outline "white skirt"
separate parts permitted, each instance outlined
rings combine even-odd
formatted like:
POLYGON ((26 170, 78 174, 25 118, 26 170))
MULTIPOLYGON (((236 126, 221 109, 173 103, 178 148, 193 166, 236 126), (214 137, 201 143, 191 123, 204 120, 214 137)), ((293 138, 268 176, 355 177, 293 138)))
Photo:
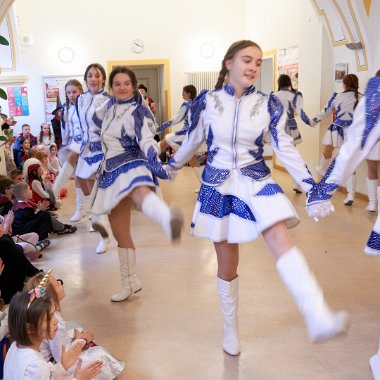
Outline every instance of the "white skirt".
POLYGON ((378 141, 369 153, 366 158, 367 160, 380 161, 380 141, 378 141))
POLYGON ((156 189, 157 183, 151 172, 146 166, 147 162, 143 160, 135 160, 121 165, 115 169, 107 171, 104 167, 98 177, 92 192, 93 203, 91 212, 97 215, 109 214, 115 207, 137 187, 142 186, 147 186, 156 189))
POLYGON ((280 221, 285 221, 289 229, 299 224, 299 219, 296 211, 278 184, 270 177, 261 181, 257 181, 241 174, 238 169, 234 169, 229 177, 220 186, 209 186, 203 183, 200 189, 191 224, 191 235, 206 238, 214 242, 242 243, 254 240, 264 231, 280 221))
POLYGON ((84 179, 94 178, 95 175, 98 170, 101 163, 104 157, 104 154, 101 148, 101 142, 97 142, 93 145, 98 145, 94 150, 88 143, 81 152, 79 157, 75 174, 78 177, 84 179))
POLYGON ((67 161, 71 152, 72 152, 78 155, 80 154, 81 142, 75 142, 73 139, 68 145, 62 146, 60 148, 58 152, 58 156, 61 166, 67 161))
POLYGON ((343 144, 345 140, 346 134, 346 128, 341 127, 334 124, 331 124, 324 136, 322 142, 323 145, 330 145, 334 147, 339 149, 343 144))

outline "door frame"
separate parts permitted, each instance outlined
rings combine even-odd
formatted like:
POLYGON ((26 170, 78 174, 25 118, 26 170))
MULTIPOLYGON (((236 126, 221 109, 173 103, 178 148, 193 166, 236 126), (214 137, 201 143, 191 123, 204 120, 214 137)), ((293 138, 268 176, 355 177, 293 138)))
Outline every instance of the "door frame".
POLYGON ((164 87, 165 100, 164 98, 165 104, 165 120, 170 120, 171 118, 170 106, 171 102, 170 85, 170 66, 169 59, 156 59, 152 60, 124 60, 108 61, 107 64, 108 76, 114 67, 119 65, 124 66, 141 66, 141 68, 163 68, 164 72, 164 82, 165 89, 164 87))

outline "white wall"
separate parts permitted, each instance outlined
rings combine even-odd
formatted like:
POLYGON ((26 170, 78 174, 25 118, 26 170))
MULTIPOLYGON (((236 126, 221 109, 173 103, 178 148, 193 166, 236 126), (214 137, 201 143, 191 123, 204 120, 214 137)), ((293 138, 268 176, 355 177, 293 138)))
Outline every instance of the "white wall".
MULTIPOLYGON (((228 46, 234 41, 241 38, 244 34, 245 27, 244 22, 230 22, 240 19, 243 12, 243 0, 236 0, 232 6, 230 0, 197 0, 187 1, 165 0, 148 0, 140 1, 110 0, 106 2, 90 0, 69 0, 58 2, 47 0, 37 0, 31 4, 30 0, 16 0, 15 5, 19 34, 33 37, 34 43, 31 47, 24 47, 18 52, 17 71, 8 75, 24 74, 29 77, 28 85, 30 109, 30 117, 18 117, 18 130, 23 122, 30 122, 33 132, 37 133, 44 116, 43 92, 41 79, 43 75, 73 75, 83 73, 89 63, 98 62, 106 67, 107 61, 114 60, 149 59, 170 59, 171 78, 172 114, 176 112, 180 106, 184 72, 193 71, 219 70, 221 60, 228 46), (75 51, 75 61, 66 64, 58 61, 58 50, 66 45, 75 51), (201 58, 199 51, 200 45, 205 42, 211 42, 215 48, 215 55, 209 59, 201 58), (145 51, 140 54, 133 53, 129 47, 131 41, 137 37, 145 40, 145 51)), ((3 101, 4 110, 7 111, 7 105, 3 101)))

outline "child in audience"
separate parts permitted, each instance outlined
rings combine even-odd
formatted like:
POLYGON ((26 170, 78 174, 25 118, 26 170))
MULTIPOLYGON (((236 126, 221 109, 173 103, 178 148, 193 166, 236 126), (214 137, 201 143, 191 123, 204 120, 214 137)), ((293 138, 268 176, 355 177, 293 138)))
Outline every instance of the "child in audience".
POLYGON ((100 361, 95 361, 88 365, 82 368, 81 360, 76 366, 75 373, 68 371, 76 363, 82 347, 82 343, 77 343, 67 351, 62 346, 62 358, 61 363, 55 364, 45 361, 39 350, 41 343, 44 339, 53 339, 56 333, 58 323, 54 313, 55 309, 54 304, 50 296, 46 294, 45 289, 47 278, 40 284, 34 289, 29 292, 24 291, 16 294, 13 298, 10 305, 8 321, 11 338, 14 340, 5 358, 4 371, 4 379, 65 379, 88 380, 92 379, 100 372, 102 364, 100 361))
POLYGON ((55 144, 51 144, 50 149, 50 153, 48 159, 49 159, 48 168, 49 172, 53 175, 53 181, 58 174, 61 169, 61 168, 57 155, 57 145, 55 144))
POLYGON ((15 163, 17 167, 17 168, 22 169, 23 165, 23 164, 28 158, 28 153, 30 149, 30 142, 28 138, 24 138, 20 140, 21 147, 20 151, 18 151, 15 157, 15 163))
MULTIPOLYGON (((84 344, 80 357, 85 365, 94 360, 99 360, 103 362, 103 366, 100 373, 96 378, 98 380, 102 379, 106 380, 113 379, 120 374, 126 364, 118 360, 102 347, 97 345, 93 342, 94 336, 92 333, 84 331, 80 326, 75 329, 68 329, 65 321, 62 316, 61 302, 65 296, 65 292, 62 280, 56 279, 50 275, 46 290, 47 295, 53 300, 55 308, 55 317, 58 321, 58 329, 54 338, 43 340, 41 345, 40 350, 46 361, 59 363, 61 360, 62 346, 68 347, 80 341, 84 344)), ((44 275, 41 273, 35 276, 28 281, 26 288, 28 290, 35 288, 41 281, 44 275)))
POLYGON ((11 170, 10 175, 9 175, 14 184, 15 184, 26 181, 22 171, 20 169, 16 169, 12 171, 11 170))
POLYGON ((51 144, 55 143, 55 138, 54 134, 52 134, 49 123, 42 123, 41 126, 41 130, 39 135, 38 142, 39 147, 42 147, 44 151, 48 153, 51 144))

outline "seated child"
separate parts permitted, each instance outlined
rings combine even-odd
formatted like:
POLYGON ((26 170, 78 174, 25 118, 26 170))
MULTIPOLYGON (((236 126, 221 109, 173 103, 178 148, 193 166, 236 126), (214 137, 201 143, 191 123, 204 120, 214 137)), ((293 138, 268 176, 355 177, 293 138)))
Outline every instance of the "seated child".
POLYGON ((16 199, 15 205, 13 207, 14 214, 13 231, 14 234, 22 234, 31 232, 35 232, 39 235, 39 239, 43 240, 47 238, 49 233, 65 234, 74 233, 77 229, 75 226, 64 224, 59 221, 48 212, 49 207, 49 203, 45 200, 36 204, 32 200, 32 191, 26 183, 23 182, 15 185, 14 184, 13 193, 16 199))
MULTIPOLYGON (((48 283, 46 287, 46 293, 50 296, 54 303, 55 307, 55 316, 58 321, 58 329, 54 338, 43 340, 41 345, 40 350, 46 361, 51 361, 59 363, 61 360, 61 346, 69 347, 81 340, 84 345, 80 357, 85 365, 95 359, 103 362, 103 366, 100 373, 96 378, 98 380, 108 380, 116 378, 124 368, 125 363, 120 361, 115 358, 104 348, 93 343, 94 337, 92 333, 86 332, 80 327, 71 330, 67 329, 67 325, 62 316, 61 301, 65 297, 65 293, 62 280, 57 280, 50 274, 48 283)), ((41 281, 44 275, 42 273, 35 276, 29 280, 26 286, 26 290, 30 290, 36 287, 41 281)))
POLYGON ((21 182, 25 182, 25 178, 23 174, 22 170, 16 169, 12 171, 11 172, 9 176, 15 185, 16 184, 21 182))
POLYGON ((52 144, 50 147, 49 162, 48 166, 49 172, 55 176, 53 179, 58 175, 61 168, 57 155, 57 146, 56 144, 52 144))
POLYGON ((81 360, 77 365, 74 373, 67 370, 76 364, 82 346, 79 342, 67 351, 62 347, 62 359, 60 363, 56 364, 45 361, 39 350, 41 343, 44 339, 53 339, 56 333, 58 322, 54 314, 55 309, 54 304, 50 296, 46 294, 45 289, 47 278, 37 287, 29 292, 25 291, 17 293, 13 298, 10 304, 8 317, 9 331, 13 342, 6 356, 4 366, 4 379, 55 379, 61 379, 91 380, 100 372, 102 363, 97 360, 84 367, 81 367, 81 360))

